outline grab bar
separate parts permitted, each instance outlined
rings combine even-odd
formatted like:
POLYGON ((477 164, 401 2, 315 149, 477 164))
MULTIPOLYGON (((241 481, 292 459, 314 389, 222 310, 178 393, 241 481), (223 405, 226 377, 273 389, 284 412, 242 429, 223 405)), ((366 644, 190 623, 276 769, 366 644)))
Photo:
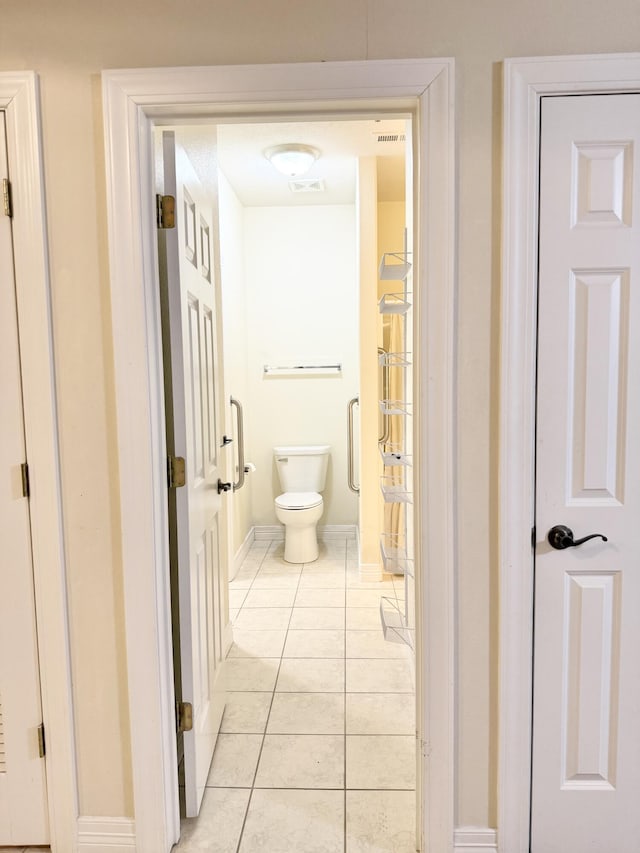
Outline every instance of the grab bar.
POLYGON ((230 397, 230 404, 236 407, 237 413, 237 435, 238 457, 238 480, 233 485, 233 492, 238 491, 244 485, 245 477, 244 442, 243 410, 241 403, 232 397, 230 397))
MULTIPOLYGON (((382 399, 389 399, 390 395, 389 376, 389 367, 386 361, 382 364, 382 399)), ((387 414, 383 414, 382 419, 382 432, 378 440, 380 444, 388 443, 390 436, 390 416, 387 414)), ((378 355, 388 355, 388 351, 382 347, 378 347, 378 355)))
POLYGON ((295 374, 306 371, 320 373, 338 373, 342 372, 342 363, 334 363, 332 364, 296 364, 288 366, 277 366, 263 365, 263 372, 266 374, 295 374))
POLYGON ((348 419, 347 442, 348 468, 348 485, 350 490, 358 495, 360 491, 359 486, 356 486, 354 482, 353 438, 353 411, 355 404, 359 405, 359 398, 357 395, 348 402, 348 419))

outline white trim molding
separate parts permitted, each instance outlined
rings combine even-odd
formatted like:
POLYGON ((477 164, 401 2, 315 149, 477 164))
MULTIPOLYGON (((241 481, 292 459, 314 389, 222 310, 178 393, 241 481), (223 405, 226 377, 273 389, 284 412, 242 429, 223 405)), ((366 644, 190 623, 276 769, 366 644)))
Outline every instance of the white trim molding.
POLYGON ((272 524, 270 525, 256 525, 254 528, 254 536, 256 541, 269 541, 273 540, 278 541, 283 541, 285 537, 285 533, 284 526, 280 524, 272 524))
POLYGON ((64 545, 53 341, 38 80, 34 72, 22 71, 15 73, 0 73, 0 108, 6 115, 9 169, 12 184, 13 216, 12 222, 26 445, 30 479, 30 516, 42 706, 48 747, 46 762, 47 790, 51 846, 54 851, 75 851, 77 796, 73 701, 68 626, 65 549, 64 545))
POLYGON ((129 818, 101 817, 93 817, 83 816, 78 818, 78 853, 123 853, 127 850, 136 852, 136 841, 135 824, 133 820, 129 818))
POLYGON ((122 482, 134 480, 138 488, 120 494, 133 786, 137 842, 139 853, 166 853, 179 836, 174 726, 165 469, 164 407, 157 274, 152 137, 154 125, 201 119, 294 116, 371 117, 390 112, 413 116, 417 207, 415 301, 420 349, 415 372, 417 449, 416 503, 423 508, 422 542, 416 563, 424 575, 417 592, 418 621, 422 626, 417 649, 419 728, 424 745, 418 799, 423 849, 446 853, 452 850, 454 821, 454 671, 455 445, 454 398, 455 212, 454 68, 452 59, 343 62, 112 71, 103 72, 103 89, 113 335, 119 460, 122 482))
POLYGON ((497 853, 497 834, 495 829, 480 827, 460 827, 455 830, 454 839, 454 850, 458 853, 478 853, 478 851, 485 851, 485 853, 497 853))
POLYGON ((243 541, 234 556, 233 563, 233 567, 228 580, 233 580, 240 569, 255 540, 255 536, 256 528, 252 526, 246 535, 243 541))
POLYGON ((529 851, 533 626, 533 557, 530 533, 534 522, 534 471, 538 202, 539 127, 541 98, 547 95, 560 95, 640 91, 640 54, 509 59, 504 64, 503 192, 500 467, 500 705, 498 820, 500 853, 525 853, 529 851))
MULTIPOLYGON (((348 538, 355 540, 356 536, 356 526, 351 524, 340 525, 337 524, 333 525, 328 525, 318 526, 317 531, 317 536, 319 541, 329 541, 337 539, 348 538)), ((255 540, 284 540, 285 536, 285 529, 283 524, 273 524, 271 525, 257 525, 253 528, 255 540)))
POLYGON ((359 563, 359 573, 360 581, 365 582, 373 582, 382 581, 383 573, 383 567, 381 563, 359 563))

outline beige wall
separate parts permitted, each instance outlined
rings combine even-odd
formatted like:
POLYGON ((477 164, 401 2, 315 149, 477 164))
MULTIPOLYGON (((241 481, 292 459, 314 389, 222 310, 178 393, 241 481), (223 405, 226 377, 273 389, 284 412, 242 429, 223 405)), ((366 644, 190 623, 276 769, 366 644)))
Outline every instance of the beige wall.
POLYGON ((323 499, 324 507, 320 525, 357 523, 357 501, 346 485, 346 404, 358 387, 357 304, 355 207, 351 204, 333 205, 312 204, 301 206, 244 208, 244 229, 247 309, 247 433, 256 470, 253 477, 251 512, 254 525, 277 524, 274 500, 282 492, 273 455, 273 446, 326 444, 331 447, 323 499), (264 375, 264 365, 285 366, 299 364, 342 364, 340 374, 264 375))
POLYGON ((3 4, 0 31, 0 69, 36 69, 41 79, 57 380, 59 396, 63 487, 79 753, 80 813, 115 816, 132 812, 127 732, 117 465, 107 257, 99 72, 104 68, 144 66, 452 56, 456 59, 459 132, 459 296, 458 396, 459 554, 459 823, 485 825, 495 821, 496 515, 498 337, 500 60, 507 56, 637 50, 640 15, 638 0, 537 2, 509 0, 313 0, 187 0, 183 2, 114 0, 99 4, 78 0, 34 0, 3 4))
MULTIPOLYGON (((223 173, 218 172, 219 190, 220 252, 223 313, 225 320, 224 349, 225 393, 241 403, 245 420, 249 398, 247 372, 247 300, 245 278, 244 208, 223 173)), ((231 548, 232 557, 237 554, 252 527, 251 502, 254 483, 252 475, 248 475, 242 489, 234 493, 233 508, 233 538, 231 548)), ((244 431, 245 463, 252 459, 252 448, 248 431, 244 431)), ((234 408, 232 419, 235 440, 234 459, 238 460, 237 436, 236 432, 237 414, 234 408)), ((238 481, 239 471, 234 471, 234 480, 238 481)))
POLYGON ((379 393, 377 355, 379 314, 377 304, 377 280, 378 250, 376 242, 377 228, 377 181, 375 157, 359 157, 357 168, 358 254, 359 303, 359 346, 360 352, 358 393, 359 403, 354 412, 354 436, 357 432, 356 482, 359 486, 358 506, 359 516, 359 559, 363 572, 376 572, 380 570, 379 538, 382 527, 379 510, 381 498, 379 482, 381 467, 377 444, 378 432, 379 393))

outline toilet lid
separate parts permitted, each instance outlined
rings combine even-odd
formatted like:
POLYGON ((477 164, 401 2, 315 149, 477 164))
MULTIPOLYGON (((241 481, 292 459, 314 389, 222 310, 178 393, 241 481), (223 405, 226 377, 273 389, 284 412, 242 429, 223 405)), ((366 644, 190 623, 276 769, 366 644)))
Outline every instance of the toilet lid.
POLYGON ((317 506, 322 503, 322 497, 319 493, 311 492, 288 492, 278 496, 275 500, 276 506, 285 509, 305 509, 317 506))

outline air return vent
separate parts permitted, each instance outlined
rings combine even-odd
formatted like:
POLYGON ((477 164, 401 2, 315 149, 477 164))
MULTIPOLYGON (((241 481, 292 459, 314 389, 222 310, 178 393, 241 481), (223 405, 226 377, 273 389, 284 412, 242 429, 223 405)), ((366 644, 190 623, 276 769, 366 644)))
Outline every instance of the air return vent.
POLYGON ((374 135, 378 143, 402 143, 406 141, 406 133, 379 133, 375 132, 374 135))
POLYGON ((3 719, 3 711, 1 697, 0 699, 0 774, 7 772, 6 762, 5 739, 3 719))
POLYGON ((324 185, 324 181, 320 179, 298 179, 289 181, 289 186, 292 192, 298 193, 307 192, 323 192, 325 188, 324 185))

